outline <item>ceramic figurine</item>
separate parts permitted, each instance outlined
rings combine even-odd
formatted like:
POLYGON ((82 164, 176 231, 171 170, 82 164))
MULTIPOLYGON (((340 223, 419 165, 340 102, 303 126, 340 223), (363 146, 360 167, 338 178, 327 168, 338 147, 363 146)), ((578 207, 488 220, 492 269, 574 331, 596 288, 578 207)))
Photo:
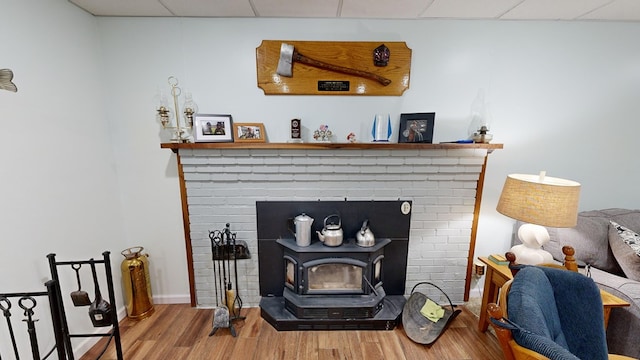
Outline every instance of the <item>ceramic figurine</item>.
POLYGON ((329 129, 328 125, 320 125, 319 129, 315 130, 313 136, 315 140, 325 142, 330 142, 333 135, 331 131, 329 129))

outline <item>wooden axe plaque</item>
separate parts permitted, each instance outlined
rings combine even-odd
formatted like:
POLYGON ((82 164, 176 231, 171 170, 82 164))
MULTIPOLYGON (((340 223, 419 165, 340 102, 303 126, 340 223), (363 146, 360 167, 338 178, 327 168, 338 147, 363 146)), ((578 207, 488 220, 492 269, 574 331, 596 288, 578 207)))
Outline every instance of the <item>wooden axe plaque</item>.
POLYGON ((264 40, 256 50, 257 86, 263 90, 266 95, 359 95, 382 96, 401 96, 405 90, 409 88, 411 57, 411 51, 404 42, 337 42, 315 41, 264 40), (387 62, 380 61, 385 55, 389 56, 387 62))

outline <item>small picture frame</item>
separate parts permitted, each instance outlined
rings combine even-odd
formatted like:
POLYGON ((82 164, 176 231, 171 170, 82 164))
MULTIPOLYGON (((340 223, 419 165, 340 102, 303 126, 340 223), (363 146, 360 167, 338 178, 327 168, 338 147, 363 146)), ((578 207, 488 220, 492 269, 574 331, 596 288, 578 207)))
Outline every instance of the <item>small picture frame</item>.
POLYGON ((398 141, 400 143, 432 143, 433 139, 435 112, 431 112, 427 113, 405 113, 401 114, 398 141))
POLYGON ((265 129, 263 123, 235 123, 233 126, 234 130, 234 134, 235 142, 266 142, 266 134, 265 129))
POLYGON ((195 142, 233 142, 232 115, 216 114, 194 114, 194 131, 193 133, 195 142))

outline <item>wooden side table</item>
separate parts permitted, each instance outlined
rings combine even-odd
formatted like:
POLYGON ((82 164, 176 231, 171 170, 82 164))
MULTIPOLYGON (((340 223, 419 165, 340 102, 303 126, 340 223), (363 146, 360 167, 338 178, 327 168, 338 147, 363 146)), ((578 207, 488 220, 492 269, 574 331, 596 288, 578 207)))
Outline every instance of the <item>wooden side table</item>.
MULTIPOLYGON (((513 278, 511 271, 507 265, 499 265, 488 259, 488 257, 479 257, 480 261, 487 265, 487 268, 479 319, 479 331, 484 333, 488 329, 489 321, 487 310, 488 303, 497 302, 500 288, 508 281, 513 278)), ((600 292, 602 297, 604 312, 604 317, 605 329, 607 327, 610 313, 612 308, 629 306, 631 304, 601 289, 600 292)))
POLYGON ((509 280, 513 278, 510 269, 505 265, 499 265, 488 259, 488 257, 479 257, 480 261, 487 265, 487 268, 481 305, 479 320, 479 331, 484 332, 488 329, 489 323, 487 309, 488 303, 497 302, 499 289, 509 280))
POLYGON ((631 304, 622 299, 613 295, 613 294, 607 292, 601 289, 600 291, 602 298, 604 310, 604 316, 605 330, 607 327, 610 314, 611 310, 616 307, 627 307, 631 304))

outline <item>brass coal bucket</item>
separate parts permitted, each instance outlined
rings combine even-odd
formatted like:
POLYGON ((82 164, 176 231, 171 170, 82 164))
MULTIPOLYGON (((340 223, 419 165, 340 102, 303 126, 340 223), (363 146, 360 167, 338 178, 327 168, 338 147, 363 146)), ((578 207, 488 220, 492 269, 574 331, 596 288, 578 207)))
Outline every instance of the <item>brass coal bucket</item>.
POLYGON ((150 279, 149 268, 148 254, 142 254, 144 247, 133 247, 120 252, 125 258, 121 264, 123 291, 125 299, 125 306, 128 318, 136 320, 144 319, 151 315, 154 311, 150 279))

